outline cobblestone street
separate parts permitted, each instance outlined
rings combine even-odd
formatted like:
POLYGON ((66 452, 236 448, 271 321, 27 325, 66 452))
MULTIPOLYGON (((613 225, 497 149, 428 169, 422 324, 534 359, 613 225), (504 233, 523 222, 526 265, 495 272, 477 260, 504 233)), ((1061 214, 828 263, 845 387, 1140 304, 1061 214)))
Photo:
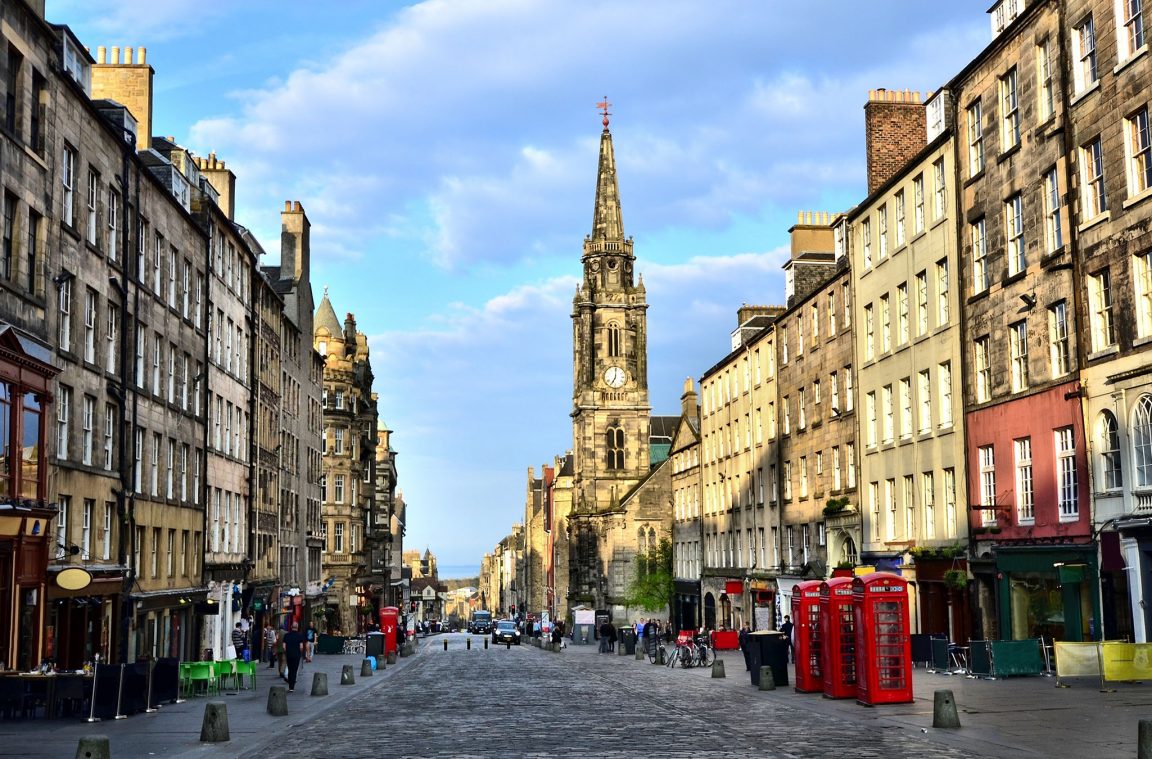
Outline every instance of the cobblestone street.
MULTIPOLYGON (((728 680, 712 680, 709 670, 670 670, 625 656, 592 654, 592 647, 570 648, 557 655, 526 646, 483 648, 481 637, 473 638, 472 650, 465 650, 464 635, 451 635, 446 653, 441 638, 428 639, 407 671, 387 688, 375 689, 293 733, 293 756, 317 757, 420 756, 620 756, 919 757, 976 757, 971 750, 941 745, 916 730, 864 724, 859 719, 841 719, 782 704, 781 700, 750 687, 742 662, 727 656, 728 680)), ((852 706, 868 717, 877 712, 852 706)))

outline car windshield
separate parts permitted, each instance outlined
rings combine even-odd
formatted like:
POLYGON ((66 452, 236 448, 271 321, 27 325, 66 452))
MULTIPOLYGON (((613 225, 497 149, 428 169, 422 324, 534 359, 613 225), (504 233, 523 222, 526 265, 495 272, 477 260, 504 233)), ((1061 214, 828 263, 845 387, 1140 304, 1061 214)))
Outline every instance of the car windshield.
POLYGON ((514 623, 502 621, 498 623, 498 630, 504 630, 511 631, 515 629, 514 623))

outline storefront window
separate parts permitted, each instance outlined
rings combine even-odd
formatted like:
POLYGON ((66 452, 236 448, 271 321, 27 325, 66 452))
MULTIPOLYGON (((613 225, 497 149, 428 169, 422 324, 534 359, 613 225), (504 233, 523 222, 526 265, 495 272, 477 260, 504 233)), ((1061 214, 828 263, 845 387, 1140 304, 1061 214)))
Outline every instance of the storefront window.
POLYGON ((1023 573, 1012 573, 1010 581, 1010 593, 1012 634, 1011 638, 1015 640, 1043 637, 1048 641, 1091 640, 1089 627, 1094 616, 1091 609, 1092 593, 1086 581, 1080 580, 1070 584, 1068 588, 1063 587, 1056 573, 1023 573), (1065 599, 1071 600, 1076 599, 1080 608, 1066 609, 1065 599), (1069 627, 1069 622, 1080 625, 1079 631, 1069 627))
POLYGON ((11 421, 11 390, 9 384, 5 382, 0 382, 0 493, 9 493, 10 472, 10 455, 12 426, 11 421))
POLYGON ((41 408, 38 398, 32 393, 25 393, 22 432, 21 484, 20 495, 25 498, 36 499, 39 494, 39 467, 41 447, 41 430, 40 426, 41 408))

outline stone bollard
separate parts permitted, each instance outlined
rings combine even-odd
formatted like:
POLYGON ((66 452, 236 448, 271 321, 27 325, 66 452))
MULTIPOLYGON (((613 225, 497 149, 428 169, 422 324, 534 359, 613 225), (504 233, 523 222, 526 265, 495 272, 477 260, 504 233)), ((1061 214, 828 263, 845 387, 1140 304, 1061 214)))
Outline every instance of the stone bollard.
POLYGON ((1140 720, 1138 724, 1138 759, 1152 759, 1152 720, 1140 720))
POLYGON ((313 676, 313 681, 310 696, 325 696, 329 695, 327 677, 326 673, 316 672, 313 676))
POLYGON ((340 682, 341 685, 351 685, 355 684, 355 679, 353 673, 352 665, 343 665, 342 668, 340 682))
POLYGON ((511 646, 511 642, 509 641, 507 642, 506 643, 506 650, 510 650, 511 646))
POLYGON ((87 736, 83 736, 79 739, 75 759, 110 759, 110 745, 108 736, 102 735, 91 735, 87 736))
POLYGON ((377 669, 383 671, 386 666, 386 657, 383 655, 377 655, 376 658, 377 665, 377 669))
POLYGON ((618 641, 617 646, 617 655, 622 656, 626 655, 626 648, 623 643, 623 641, 618 641))
POLYGON ((285 716, 288 714, 287 701, 287 690, 285 686, 272 686, 269 690, 267 701, 267 713, 273 716, 285 716))
POLYGON ((360 675, 362 677, 371 677, 373 674, 373 670, 371 662, 366 658, 362 663, 360 675))
POLYGON ((933 727, 943 729, 957 729, 961 726, 952 690, 935 690, 934 694, 933 717, 933 727))
POLYGON ((771 666, 761 666, 760 669, 759 686, 759 690, 764 691, 771 691, 776 689, 773 672, 771 666))
POLYGON ((392 651, 387 654, 387 664, 392 665, 396 663, 397 656, 395 651, 392 651))
POLYGON ((466 649, 469 650, 471 649, 471 637, 470 637, 466 639, 466 649))
POLYGON ((725 669, 723 660, 715 659, 712 665, 711 676, 713 679, 722 678, 726 678, 725 669))
POLYGON ((208 702, 205 706, 200 737, 200 742, 224 742, 230 740, 230 735, 226 703, 222 702, 208 702))

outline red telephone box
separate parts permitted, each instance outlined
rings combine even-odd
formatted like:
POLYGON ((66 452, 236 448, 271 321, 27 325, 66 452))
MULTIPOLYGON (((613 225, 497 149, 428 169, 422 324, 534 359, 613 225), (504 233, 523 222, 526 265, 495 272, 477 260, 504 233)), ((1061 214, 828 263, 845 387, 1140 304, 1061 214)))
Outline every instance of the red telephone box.
POLYGON ((821 580, 799 582, 794 588, 791 603, 791 612, 794 624, 795 691, 800 692, 818 692, 822 689, 821 672, 821 656, 820 593, 821 580))
POLYGON ((825 698, 853 698, 857 696, 857 652, 853 595, 853 577, 836 577, 820 584, 820 619, 823 641, 823 672, 822 687, 825 698))
POLYGON ((909 703, 913 701, 912 668, 909 627, 909 607, 907 582, 899 575, 878 572, 853 579, 853 589, 856 630, 856 646, 859 664, 857 702, 866 705, 893 703, 909 703))
POLYGON ((397 607, 384 607, 379 609, 379 618, 380 630, 384 634, 385 642, 385 655, 398 651, 398 642, 397 633, 399 621, 399 611, 397 607))

